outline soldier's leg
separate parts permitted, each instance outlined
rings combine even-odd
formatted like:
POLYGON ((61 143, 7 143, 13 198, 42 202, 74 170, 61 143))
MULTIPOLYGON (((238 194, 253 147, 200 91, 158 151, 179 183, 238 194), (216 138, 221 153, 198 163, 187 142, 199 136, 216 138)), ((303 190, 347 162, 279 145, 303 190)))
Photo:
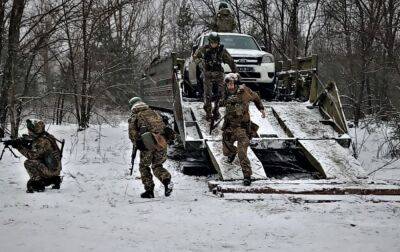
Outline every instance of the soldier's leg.
POLYGON ((237 152, 237 148, 234 145, 235 140, 233 134, 232 130, 229 128, 223 131, 223 154, 224 156, 228 156, 228 162, 232 162, 237 152))
POLYGON ((219 108, 219 104, 220 100, 224 97, 225 90, 224 81, 224 73, 222 72, 216 72, 214 76, 214 81, 217 85, 217 95, 213 111, 213 115, 215 119, 218 119, 220 117, 219 108))
POLYGON ((31 193, 35 191, 44 191, 45 187, 43 182, 42 180, 44 176, 43 175, 43 171, 48 168, 43 164, 37 160, 27 160, 23 163, 30 177, 29 181, 27 183, 27 188, 26 192, 31 193))
POLYGON ((141 151, 140 154, 140 159, 139 170, 141 175, 141 179, 144 186, 145 191, 153 191, 154 189, 154 184, 150 168, 150 165, 152 161, 152 152, 150 151, 141 151))
POLYGON ((206 113, 207 119, 207 120, 211 119, 211 114, 212 106, 211 102, 212 94, 212 74, 209 72, 205 72, 204 77, 204 96, 203 94, 204 105, 203 107, 206 113))
POLYGON ((165 150, 159 151, 155 151, 153 157, 153 162, 152 167, 154 175, 159 179, 164 186, 165 191, 164 193, 167 197, 171 195, 173 188, 171 181, 171 174, 163 167, 163 163, 166 161, 167 157, 167 148, 163 149, 165 150))
POLYGON ((238 128, 235 132, 236 137, 238 142, 238 155, 240 162, 241 167, 243 172, 244 178, 250 178, 252 174, 252 172, 250 162, 247 156, 247 150, 249 146, 250 142, 245 129, 241 128, 238 128))
POLYGON ((163 163, 166 161, 167 157, 167 148, 163 149, 165 150, 159 151, 153 151, 152 168, 153 172, 155 176, 159 179, 161 183, 169 182, 171 179, 171 174, 163 167, 163 163))

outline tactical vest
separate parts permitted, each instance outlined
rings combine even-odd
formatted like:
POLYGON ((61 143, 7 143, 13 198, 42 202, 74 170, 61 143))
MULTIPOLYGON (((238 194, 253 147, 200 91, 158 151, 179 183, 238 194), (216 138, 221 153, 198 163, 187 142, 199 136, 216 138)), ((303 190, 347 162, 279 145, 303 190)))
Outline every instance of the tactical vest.
POLYGON ((235 127, 241 126, 242 120, 243 118, 244 106, 240 98, 237 94, 233 95, 227 95, 225 104, 226 110, 226 118, 229 124, 235 127))
POLYGON ((224 72, 223 68, 221 64, 223 63, 222 56, 223 49, 223 45, 219 45, 219 47, 215 48, 210 47, 212 46, 206 45, 206 51, 204 55, 205 69, 206 71, 217 72, 224 72))

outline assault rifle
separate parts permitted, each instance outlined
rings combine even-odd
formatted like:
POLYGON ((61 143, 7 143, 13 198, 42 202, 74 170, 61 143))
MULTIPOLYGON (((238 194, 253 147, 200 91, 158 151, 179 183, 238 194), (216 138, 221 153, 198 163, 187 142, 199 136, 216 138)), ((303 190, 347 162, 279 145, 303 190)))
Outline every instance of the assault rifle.
POLYGON ((210 124, 210 129, 209 134, 211 135, 213 130, 214 130, 225 117, 225 114, 224 116, 220 118, 216 123, 215 120, 214 115, 211 119, 210 124))
POLYGON ((22 137, 15 139, 4 140, 0 140, 0 143, 3 143, 4 147, 0 155, 0 160, 2 159, 6 149, 8 149, 12 154, 15 158, 19 158, 18 157, 13 151, 10 147, 10 146, 14 148, 20 147, 24 147, 30 149, 32 144, 33 140, 29 135, 24 134, 22 137))
POLYGON ((130 176, 132 176, 133 172, 134 165, 134 161, 136 157, 137 153, 137 147, 134 146, 132 150, 131 159, 131 165, 130 172, 130 176))

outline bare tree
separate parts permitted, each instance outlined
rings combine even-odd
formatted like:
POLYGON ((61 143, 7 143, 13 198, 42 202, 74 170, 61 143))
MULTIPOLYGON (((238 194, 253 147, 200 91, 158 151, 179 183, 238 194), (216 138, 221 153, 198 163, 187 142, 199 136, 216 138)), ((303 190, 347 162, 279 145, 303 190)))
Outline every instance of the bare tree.
MULTIPOLYGON (((21 21, 25 5, 25 0, 14 0, 11 11, 9 28, 8 39, 8 53, 6 61, 4 68, 4 72, 2 84, 0 92, 0 123, 4 126, 7 117, 8 99, 10 100, 9 105, 10 103, 11 110, 10 112, 12 116, 16 114, 15 107, 15 81, 16 61, 19 50, 19 40, 21 21)), ((16 136, 18 132, 14 120, 11 120, 12 132, 12 136, 16 136)))

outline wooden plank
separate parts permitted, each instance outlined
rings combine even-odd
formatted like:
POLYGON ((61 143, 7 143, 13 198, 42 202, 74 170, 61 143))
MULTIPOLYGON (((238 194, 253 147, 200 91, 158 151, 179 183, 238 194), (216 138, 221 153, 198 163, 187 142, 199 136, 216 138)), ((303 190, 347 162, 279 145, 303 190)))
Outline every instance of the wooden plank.
POLYGON ((334 140, 320 140, 316 141, 312 140, 300 140, 298 141, 304 152, 307 158, 310 162, 325 178, 330 179, 340 179, 346 181, 352 181, 356 180, 360 178, 365 178, 366 174, 364 170, 358 161, 351 155, 349 151, 341 146, 334 140))
MULTIPOLYGON (((232 164, 225 162, 226 158, 223 154, 222 149, 222 141, 206 141, 206 145, 212 162, 214 166, 218 172, 220 176, 221 180, 243 180, 243 175, 242 170, 240 164, 237 156, 232 164)), ((265 171, 261 163, 252 150, 249 147, 247 152, 249 160, 250 160, 253 173, 252 178, 257 179, 267 179, 265 171)))
POLYGON ((261 181, 254 181, 251 186, 244 186, 238 181, 227 182, 221 181, 208 181, 209 189, 215 193, 251 193, 274 194, 303 194, 307 195, 312 194, 322 194, 343 195, 347 194, 368 195, 400 195, 400 185, 382 184, 377 184, 369 183, 366 181, 358 181, 361 183, 346 183, 342 184, 332 183, 288 183, 282 180, 279 184, 277 181, 259 180, 261 181))

